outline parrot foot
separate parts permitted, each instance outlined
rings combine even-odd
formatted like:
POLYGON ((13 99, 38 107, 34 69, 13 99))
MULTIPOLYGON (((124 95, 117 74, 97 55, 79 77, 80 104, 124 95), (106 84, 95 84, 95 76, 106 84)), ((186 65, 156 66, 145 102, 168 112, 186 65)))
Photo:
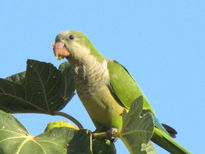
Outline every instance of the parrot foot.
POLYGON ((112 142, 115 142, 117 139, 118 129, 116 128, 110 128, 112 129, 107 130, 106 134, 106 138, 112 142))

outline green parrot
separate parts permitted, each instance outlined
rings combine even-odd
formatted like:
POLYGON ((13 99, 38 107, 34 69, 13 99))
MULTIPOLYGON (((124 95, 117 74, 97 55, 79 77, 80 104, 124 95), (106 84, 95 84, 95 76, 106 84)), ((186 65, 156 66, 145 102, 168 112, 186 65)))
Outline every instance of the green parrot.
POLYGON ((144 96, 144 101, 143 110, 147 111, 152 113, 155 124, 154 133, 151 140, 168 151, 172 153, 190 153, 180 145, 174 141, 171 137, 175 137, 176 131, 168 125, 162 124, 157 120, 156 115, 154 111, 140 89, 136 82, 125 68, 120 64, 117 61, 109 59, 100 54, 89 39, 82 33, 74 30, 64 31, 58 34, 53 45, 53 49, 55 56, 61 59, 66 58, 70 63, 72 68, 74 81, 78 96, 82 102, 90 116, 98 131, 106 131, 113 128, 117 128, 119 132, 122 127, 122 114, 124 109, 129 110, 130 107, 133 101, 140 96, 144 96))

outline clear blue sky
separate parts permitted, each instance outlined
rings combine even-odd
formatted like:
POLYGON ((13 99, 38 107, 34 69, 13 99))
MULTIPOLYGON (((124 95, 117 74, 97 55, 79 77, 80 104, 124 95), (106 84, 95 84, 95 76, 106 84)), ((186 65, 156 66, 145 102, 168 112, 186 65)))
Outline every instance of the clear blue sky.
MULTIPOLYGON (((201 0, 174 0, 170 1, 156 0, 147 0, 143 1, 135 0, 124 1, 114 0, 113 1, 107 0, 100 1, 92 0, 83 0, 79 1, 75 0, 42 1, 38 0, 32 1, 24 0, 20 1, 10 0, 2 0, 0 3, 0 77, 4 78, 15 73, 26 70, 26 59, 33 59, 52 63, 57 67, 62 61, 57 61, 53 54, 52 47, 55 37, 60 31, 72 29, 80 31, 86 34, 91 40, 99 51, 105 56, 116 60, 125 66, 134 77, 144 92, 154 109, 160 121, 174 127, 178 132, 177 141, 192 152, 196 154, 204 154, 205 106, 205 1, 201 0)), ((53 116, 27 114, 23 115, 15 115, 26 127, 32 135, 36 135, 42 132, 49 121, 60 120, 66 120, 60 117, 51 117, 53 116)), ((91 121, 80 101, 76 95, 63 111, 75 116, 82 123, 84 127, 94 131, 94 126, 91 121)), ((116 144, 118 154, 128 153, 122 143, 119 140, 116 144)), ((159 154, 165 154, 165 151, 157 147, 159 154)))

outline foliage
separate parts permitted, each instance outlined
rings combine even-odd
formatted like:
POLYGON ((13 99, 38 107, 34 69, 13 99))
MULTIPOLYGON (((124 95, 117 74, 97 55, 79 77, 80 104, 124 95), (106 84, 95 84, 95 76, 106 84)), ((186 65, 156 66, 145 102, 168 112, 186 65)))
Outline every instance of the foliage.
POLYGON ((140 153, 144 154, 152 152, 150 153, 156 153, 156 152, 150 141, 151 138, 154 130, 154 124, 151 113, 148 112, 143 115, 139 115, 142 113, 143 103, 143 97, 141 96, 135 100, 132 104, 128 114, 126 110, 124 110, 123 117, 123 125, 122 130, 120 134, 120 137, 127 147, 131 153, 135 153, 136 154, 140 153))
POLYGON ((6 79, 0 79, 0 101, 1 99, 0 108, 4 110, 11 113, 39 113, 54 114, 54 112, 61 110, 67 103, 70 100, 74 93, 74 87, 71 81, 70 70, 66 68, 68 68, 68 64, 62 64, 59 70, 58 70, 51 64, 36 61, 32 60, 27 60, 27 68, 26 72, 19 73, 9 77, 6 79))
MULTIPOLYGON (((60 154, 66 153, 105 154, 115 154, 116 150, 113 142, 106 139, 106 133, 102 136, 98 137, 97 133, 92 134, 89 130, 83 129, 82 125, 73 117, 65 113, 59 112, 70 100, 74 94, 75 88, 72 76, 72 71, 68 62, 61 64, 58 70, 52 64, 33 60, 27 60, 27 67, 26 71, 11 76, 5 79, 0 79, 0 153, 7 154, 25 154, 29 153, 38 154, 51 153, 60 154), (67 122, 58 121, 56 122, 50 122, 45 130, 45 132, 37 136, 31 136, 21 123, 9 113, 41 113, 53 115, 61 115, 68 118, 78 126, 78 128, 67 122)), ((156 153, 150 141, 153 131, 154 126, 151 114, 147 113, 142 115, 143 98, 139 97, 132 105, 129 112, 124 111, 123 115, 123 126, 122 131, 117 133, 117 135, 125 144, 131 153, 145 154, 148 153, 156 153)))
POLYGON ((74 135, 75 131, 74 129, 70 128, 56 128, 50 131, 48 131, 35 137, 30 135, 20 122, 10 114, 2 111, 0 111, 0 147, 1 151, 5 154, 27 154, 32 152, 34 154, 41 154, 47 153, 51 154, 62 153, 66 153, 67 149, 66 145, 70 142, 74 135))

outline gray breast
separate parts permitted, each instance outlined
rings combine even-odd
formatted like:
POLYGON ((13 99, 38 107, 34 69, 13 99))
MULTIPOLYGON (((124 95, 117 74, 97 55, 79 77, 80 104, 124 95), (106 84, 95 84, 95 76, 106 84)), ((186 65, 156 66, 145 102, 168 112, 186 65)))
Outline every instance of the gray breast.
POLYGON ((102 64, 95 60, 91 63, 87 62, 86 64, 80 64, 74 65, 73 70, 75 84, 78 94, 83 95, 93 94, 95 92, 101 89, 101 87, 102 87, 108 84, 109 78, 109 76, 107 66, 107 62, 105 59, 102 64))

